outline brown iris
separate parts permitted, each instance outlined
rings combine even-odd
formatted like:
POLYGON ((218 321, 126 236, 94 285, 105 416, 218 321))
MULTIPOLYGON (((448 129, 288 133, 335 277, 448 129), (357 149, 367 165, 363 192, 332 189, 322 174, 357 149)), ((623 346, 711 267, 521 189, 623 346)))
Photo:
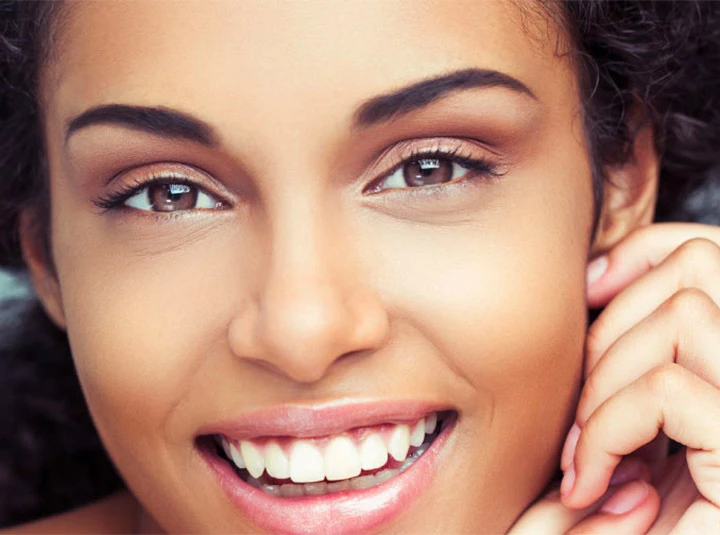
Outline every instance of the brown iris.
POLYGON ((406 183, 410 186, 421 186, 438 184, 447 182, 452 179, 453 171, 453 165, 451 161, 435 158, 422 158, 411 161, 403 166, 403 176, 406 183))
POLYGON ((149 201, 155 210, 165 212, 188 210, 195 208, 197 202, 198 192, 197 188, 184 184, 157 184, 149 187, 148 192, 149 201))

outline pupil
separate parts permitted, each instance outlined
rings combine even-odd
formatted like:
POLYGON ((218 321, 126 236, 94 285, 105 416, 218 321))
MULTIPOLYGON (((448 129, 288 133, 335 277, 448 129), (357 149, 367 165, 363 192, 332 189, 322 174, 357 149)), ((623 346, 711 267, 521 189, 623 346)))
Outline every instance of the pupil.
POLYGON ((155 210, 167 212, 194 209, 197 199, 197 190, 185 184, 159 184, 151 187, 149 193, 151 204, 155 210))
POLYGON ((405 165, 403 172, 404 178, 407 184, 411 186, 420 186, 438 184, 448 182, 452 177, 452 163, 448 161, 435 158, 427 158, 412 161, 405 165))

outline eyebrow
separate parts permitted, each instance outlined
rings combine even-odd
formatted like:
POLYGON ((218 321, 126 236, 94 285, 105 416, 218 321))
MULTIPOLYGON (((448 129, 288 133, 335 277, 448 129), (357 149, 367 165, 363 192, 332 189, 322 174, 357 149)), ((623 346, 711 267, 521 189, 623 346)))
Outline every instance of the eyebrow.
POLYGON ((392 93, 375 97, 362 104, 355 114, 354 127, 368 127, 420 109, 454 92, 471 89, 480 88, 502 87, 537 100, 533 92, 524 84, 515 78, 495 70, 470 68, 427 79, 400 89, 392 93))
POLYGON ((203 121, 180 111, 162 107, 150 107, 116 104, 93 107, 67 122, 66 131, 66 141, 76 132, 89 126, 107 124, 114 124, 145 132, 162 137, 192 141, 212 148, 218 144, 216 135, 212 127, 203 121))
MULTIPOLYGON (((371 98, 362 104, 354 115, 353 126, 362 128, 381 123, 424 107, 454 92, 479 88, 503 87, 537 100, 536 96, 525 84, 506 74, 494 70, 470 68, 431 78, 412 84, 391 93, 371 98)), ((152 107, 118 104, 110 104, 93 107, 68 121, 66 128, 66 142, 75 132, 91 126, 107 124, 118 125, 171 139, 181 139, 198 143, 210 147, 216 147, 218 143, 216 134, 209 124, 184 112, 164 107, 152 107)))

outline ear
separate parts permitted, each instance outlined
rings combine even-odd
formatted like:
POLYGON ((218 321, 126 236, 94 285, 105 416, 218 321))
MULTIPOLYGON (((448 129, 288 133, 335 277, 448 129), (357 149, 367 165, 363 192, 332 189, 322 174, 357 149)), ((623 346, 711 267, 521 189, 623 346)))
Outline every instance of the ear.
POLYGON ((648 125, 640 128, 636 135, 629 160, 625 163, 605 169, 606 179, 600 216, 594 242, 591 251, 591 257, 598 256, 610 250, 633 230, 651 223, 654 216, 657 195, 659 172, 659 159, 655 146, 652 128, 648 125))
POLYGON ((36 293, 45 311, 52 321, 61 329, 66 330, 65 318, 60 289, 55 272, 52 266, 52 260, 45 249, 41 235, 41 231, 36 223, 37 219, 31 211, 25 209, 20 216, 20 242, 24 259, 29 271, 32 283, 36 293))

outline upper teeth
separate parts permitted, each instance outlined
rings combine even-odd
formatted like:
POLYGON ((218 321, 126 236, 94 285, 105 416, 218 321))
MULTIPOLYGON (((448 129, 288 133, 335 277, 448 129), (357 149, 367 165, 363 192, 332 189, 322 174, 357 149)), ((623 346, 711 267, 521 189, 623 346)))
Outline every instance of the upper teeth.
POLYGON ((410 426, 406 424, 386 425, 383 430, 364 433, 359 442, 344 434, 323 439, 294 439, 282 446, 278 440, 259 441, 243 440, 236 442, 221 436, 221 445, 226 454, 238 468, 247 469, 251 476, 257 479, 266 471, 272 477, 278 479, 289 479, 295 483, 310 483, 324 481, 339 481, 354 478, 360 475, 362 470, 373 470, 386 465, 389 456, 400 462, 406 459, 410 446, 420 447, 428 434, 434 433, 437 423, 437 414, 433 413, 410 426))

